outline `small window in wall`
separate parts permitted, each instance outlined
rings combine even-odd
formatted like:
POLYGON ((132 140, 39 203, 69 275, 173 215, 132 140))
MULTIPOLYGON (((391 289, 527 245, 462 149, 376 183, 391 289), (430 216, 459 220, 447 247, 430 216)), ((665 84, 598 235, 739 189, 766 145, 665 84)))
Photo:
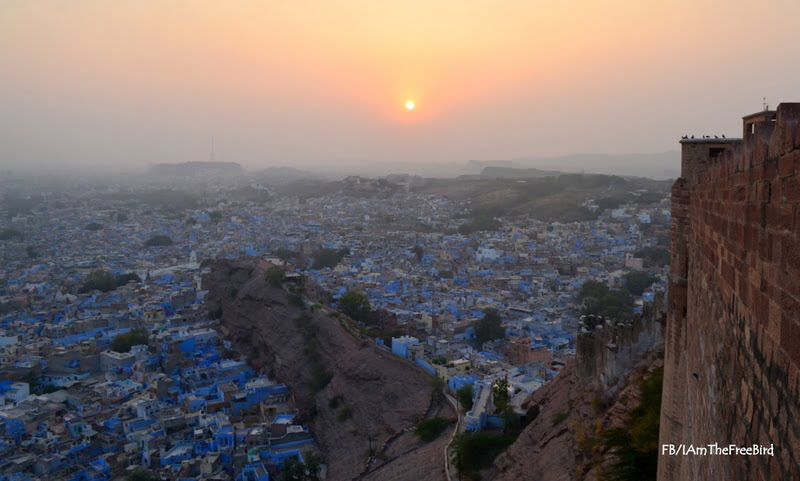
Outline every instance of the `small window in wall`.
POLYGON ((713 148, 709 148, 709 157, 712 158, 716 157, 724 153, 726 149, 723 147, 711 147, 713 148))
POLYGON ((755 123, 751 123, 750 125, 749 123, 749 128, 748 128, 750 135, 755 134, 755 123))

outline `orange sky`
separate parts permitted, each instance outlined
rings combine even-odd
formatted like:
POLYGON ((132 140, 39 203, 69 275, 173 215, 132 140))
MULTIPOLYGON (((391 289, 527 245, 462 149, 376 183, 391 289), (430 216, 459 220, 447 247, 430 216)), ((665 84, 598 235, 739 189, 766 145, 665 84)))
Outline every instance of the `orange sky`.
POLYGON ((738 117, 760 108, 762 95, 773 101, 798 99, 800 44, 795 37, 800 1, 782 0, 758 3, 743 0, 605 1, 371 0, 85 1, 3 0, 0 15, 0 166, 37 163, 136 165, 166 161, 206 160, 210 136, 217 140, 218 158, 248 165, 299 165, 352 159, 374 161, 459 161, 582 152, 644 152, 676 149, 676 138, 685 132, 739 134, 738 117), (417 103, 413 113, 403 109, 406 99, 417 103))

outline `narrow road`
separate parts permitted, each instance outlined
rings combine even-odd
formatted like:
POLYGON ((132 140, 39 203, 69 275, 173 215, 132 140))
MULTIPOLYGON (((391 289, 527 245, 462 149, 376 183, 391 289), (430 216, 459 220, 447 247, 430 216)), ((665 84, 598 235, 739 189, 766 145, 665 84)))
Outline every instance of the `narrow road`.
POLYGON ((455 437, 459 434, 461 425, 461 415, 460 408, 457 401, 448 393, 445 393, 446 397, 453 407, 457 415, 457 423, 449 441, 444 448, 444 454, 445 472, 447 477, 447 481, 454 481, 450 469, 450 449, 455 437))

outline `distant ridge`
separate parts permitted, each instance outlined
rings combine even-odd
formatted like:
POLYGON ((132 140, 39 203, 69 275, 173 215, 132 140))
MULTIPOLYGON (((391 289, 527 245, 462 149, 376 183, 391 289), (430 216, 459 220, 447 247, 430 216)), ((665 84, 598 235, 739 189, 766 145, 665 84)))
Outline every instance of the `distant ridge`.
POLYGON ((534 168, 518 168, 498 166, 489 166, 484 168, 478 176, 482 178, 503 179, 525 179, 558 176, 565 172, 545 170, 534 168))
POLYGON ((163 163, 151 165, 147 171, 152 174, 178 176, 192 176, 204 173, 211 173, 219 175, 238 175, 244 173, 244 170, 240 164, 234 162, 191 161, 179 163, 163 163))
POLYGON ((679 177, 680 155, 676 150, 660 153, 602 154, 591 153, 566 155, 550 157, 523 157, 506 160, 490 160, 484 161, 472 160, 466 163, 466 168, 474 172, 480 169, 490 168, 537 169, 576 173, 580 172, 595 173, 626 176, 645 177, 656 179, 673 179, 679 177))

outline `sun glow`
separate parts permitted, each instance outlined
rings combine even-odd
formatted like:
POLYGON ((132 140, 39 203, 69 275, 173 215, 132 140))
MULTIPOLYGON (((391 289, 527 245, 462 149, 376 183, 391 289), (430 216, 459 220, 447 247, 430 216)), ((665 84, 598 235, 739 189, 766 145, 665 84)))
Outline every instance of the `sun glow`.
POLYGON ((410 110, 408 111, 414 110, 415 106, 415 104, 414 102, 409 100, 405 102, 405 106, 406 110, 410 110))

